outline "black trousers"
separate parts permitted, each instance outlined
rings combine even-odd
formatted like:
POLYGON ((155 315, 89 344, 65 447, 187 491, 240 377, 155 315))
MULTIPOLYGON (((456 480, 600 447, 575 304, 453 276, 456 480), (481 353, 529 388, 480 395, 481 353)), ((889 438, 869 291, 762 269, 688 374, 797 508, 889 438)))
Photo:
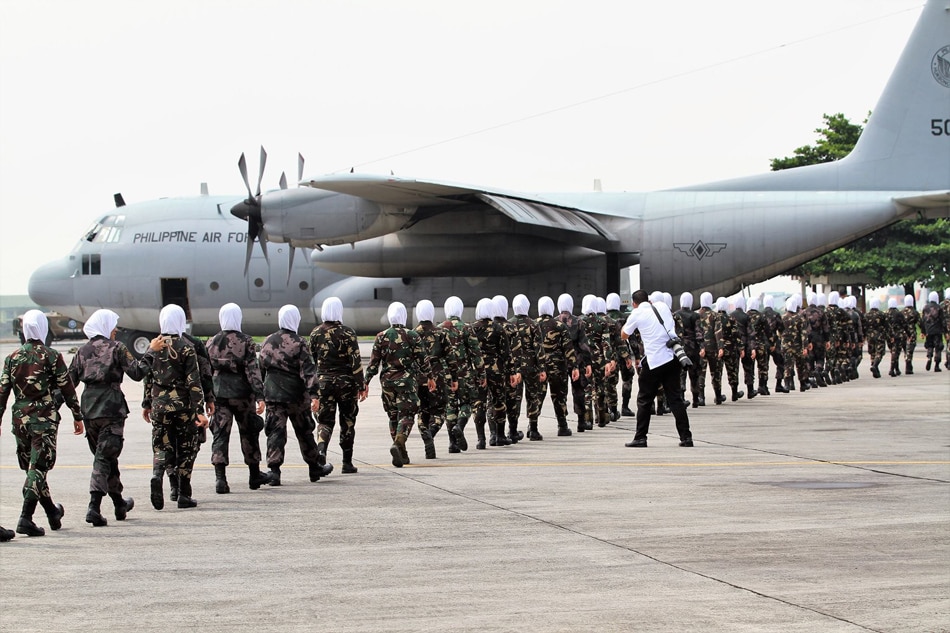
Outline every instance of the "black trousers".
POLYGON ((660 387, 663 387, 668 404, 674 417, 677 430, 681 441, 692 439, 687 412, 680 383, 680 375, 682 368, 678 362, 674 359, 654 369, 649 367, 646 359, 643 359, 638 380, 639 392, 637 396, 637 426, 634 440, 645 440, 648 434, 651 416, 650 405, 656 397, 660 387))

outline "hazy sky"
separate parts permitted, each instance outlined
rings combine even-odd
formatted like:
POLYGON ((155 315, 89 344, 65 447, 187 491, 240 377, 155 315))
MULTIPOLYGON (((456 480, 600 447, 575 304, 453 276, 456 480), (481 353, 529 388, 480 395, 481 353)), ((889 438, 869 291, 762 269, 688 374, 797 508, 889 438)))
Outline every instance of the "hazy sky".
POLYGON ((262 143, 270 154, 264 188, 275 188, 282 169, 294 180, 298 151, 306 157, 308 175, 350 170, 440 179, 526 191, 590 190, 598 177, 606 190, 651 190, 767 171, 770 160, 813 142, 823 113, 842 112, 858 123, 872 109, 924 4, 921 0, 799 0, 781 3, 761 0, 681 0, 674 2, 512 0, 466 3, 440 1, 225 0, 138 2, 0 0, 0 294, 25 294, 29 275, 41 263, 66 255, 91 222, 112 208, 112 194, 121 191, 128 202, 197 194, 202 181, 216 194, 244 192, 236 164, 241 151, 247 152, 253 187, 262 143))

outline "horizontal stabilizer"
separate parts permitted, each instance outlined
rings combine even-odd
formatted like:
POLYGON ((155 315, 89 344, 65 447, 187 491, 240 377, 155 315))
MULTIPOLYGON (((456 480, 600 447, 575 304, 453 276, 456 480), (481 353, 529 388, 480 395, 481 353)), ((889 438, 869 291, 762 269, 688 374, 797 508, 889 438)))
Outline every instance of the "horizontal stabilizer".
POLYGON ((950 191, 935 191, 906 197, 894 198, 894 202, 901 208, 901 216, 907 218, 915 216, 919 218, 945 218, 950 217, 950 191))

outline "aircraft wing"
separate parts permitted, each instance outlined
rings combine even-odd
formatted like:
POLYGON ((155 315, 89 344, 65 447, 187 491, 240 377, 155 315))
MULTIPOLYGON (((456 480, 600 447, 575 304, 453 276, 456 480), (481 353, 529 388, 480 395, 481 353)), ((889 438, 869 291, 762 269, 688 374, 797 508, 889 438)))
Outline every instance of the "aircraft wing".
POLYGON ((423 208, 441 207, 447 209, 459 205, 480 202, 520 224, 530 228, 529 232, 593 248, 611 250, 619 241, 618 237, 593 215, 580 209, 554 204, 537 197, 495 189, 491 190, 450 183, 361 174, 339 174, 323 176, 301 181, 302 185, 366 199, 381 205, 423 208))
POLYGON ((933 191, 906 197, 894 198, 894 202, 901 208, 905 217, 909 217, 915 213, 927 218, 946 217, 950 217, 950 192, 946 191, 933 191))

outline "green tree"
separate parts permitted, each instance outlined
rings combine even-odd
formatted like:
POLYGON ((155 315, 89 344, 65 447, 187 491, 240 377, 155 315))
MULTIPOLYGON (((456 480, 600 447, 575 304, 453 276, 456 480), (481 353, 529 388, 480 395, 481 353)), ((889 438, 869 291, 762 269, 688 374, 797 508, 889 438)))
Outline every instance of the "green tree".
MULTIPOLYGON (((928 220, 903 220, 879 230, 795 268, 788 273, 807 278, 831 273, 862 274, 868 277, 872 285, 901 285, 911 289, 915 281, 932 288, 950 287, 950 220, 941 218, 928 220)), ((842 113, 832 115, 824 114, 825 127, 814 130, 819 136, 814 145, 796 148, 793 156, 771 159, 772 171, 840 160, 850 153, 863 130, 863 126, 851 123, 842 113)))

